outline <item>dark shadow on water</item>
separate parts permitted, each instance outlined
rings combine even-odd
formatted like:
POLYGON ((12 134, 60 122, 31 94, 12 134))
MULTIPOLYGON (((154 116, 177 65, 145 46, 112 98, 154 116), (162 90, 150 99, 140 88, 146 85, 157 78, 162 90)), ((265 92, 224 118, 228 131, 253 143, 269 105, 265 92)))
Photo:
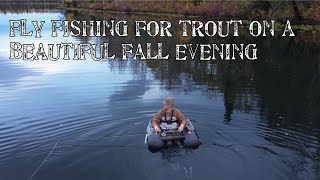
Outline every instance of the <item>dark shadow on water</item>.
POLYGON ((170 147, 166 147, 158 149, 152 149, 148 148, 148 150, 152 153, 161 153, 161 155, 162 159, 167 161, 169 162, 173 162, 177 159, 185 158, 184 157, 186 153, 192 153, 190 152, 194 151, 199 148, 199 146, 197 147, 187 148, 182 146, 176 145, 174 145, 170 147))
POLYGON ((166 147, 160 148, 148 148, 148 150, 152 153, 161 153, 164 160, 165 159, 170 159, 170 157, 175 157, 175 154, 179 155, 180 153, 181 152, 188 151, 192 151, 197 149, 201 146, 200 145, 192 147, 184 147, 183 145, 175 143, 172 144, 164 146, 166 147), (177 153, 178 151, 179 153, 177 153))

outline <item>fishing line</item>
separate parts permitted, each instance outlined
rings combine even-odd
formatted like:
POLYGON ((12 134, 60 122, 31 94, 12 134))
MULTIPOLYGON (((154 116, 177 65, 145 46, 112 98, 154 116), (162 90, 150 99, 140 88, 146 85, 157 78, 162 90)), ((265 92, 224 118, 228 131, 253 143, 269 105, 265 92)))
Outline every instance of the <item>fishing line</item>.
POLYGON ((302 146, 304 149, 315 163, 319 166, 320 166, 320 164, 311 154, 304 145, 300 139, 296 134, 295 131, 292 131, 296 138, 302 146))
POLYGON ((59 141, 57 141, 50 152, 40 165, 30 177, 29 180, 33 179, 32 178, 42 166, 48 158, 52 153, 57 146, 57 145, 59 141))
MULTIPOLYGON (((218 130, 218 131, 208 128, 208 131, 196 131, 199 133, 216 133, 222 135, 219 133, 264 133, 282 133, 286 135, 288 135, 289 134, 285 131, 279 130, 281 131, 273 130, 267 130, 263 131, 255 130, 218 130)), ((145 133, 136 133, 134 134, 129 134, 117 135, 98 137, 94 138, 90 138, 75 140, 67 140, 63 142, 72 142, 82 140, 99 140, 115 138, 124 137, 125 137, 145 136, 147 134, 145 133)), ((62 144, 60 143, 59 145, 71 146, 84 147, 99 147, 116 148, 120 148, 139 147, 144 147, 146 146, 128 145, 90 145, 74 144, 70 144, 66 143, 62 144)), ((301 141, 294 131, 293 132, 293 133, 296 139, 297 139, 304 149, 312 159, 318 165, 320 165, 306 148, 301 141)), ((203 145, 207 144, 216 145, 226 148, 228 148, 238 144, 227 145, 227 146, 214 143, 208 143, 202 142, 203 145)), ((146 143, 146 139, 144 137, 144 143, 146 143)))
POLYGON ((142 148, 140 147, 145 147, 147 146, 135 145, 90 145, 74 144, 70 144, 64 143, 66 144, 61 143, 63 144, 60 143, 58 147, 66 146, 79 147, 93 147, 91 148, 99 147, 114 148, 128 148, 137 147, 142 148))
MULTIPOLYGON (((276 132, 280 132, 281 131, 273 130, 263 130, 265 131, 257 130, 222 130, 218 131, 211 129, 207 126, 211 125, 207 123, 203 123, 198 121, 193 121, 193 122, 204 125, 206 129, 207 129, 212 132, 214 132, 220 135, 221 135, 220 133, 230 132, 231 133, 246 133, 257 132, 255 133, 261 132, 272 133, 276 132)), ((238 126, 241 128, 246 128, 244 127, 238 126)), ((198 131, 196 132, 200 132, 202 131, 198 131)))
POLYGON ((225 130, 218 130, 218 131, 210 129, 210 131, 196 131, 199 132, 214 132, 218 134, 219 133, 228 133, 226 132, 231 133, 248 133, 257 132, 255 133, 261 132, 270 133, 281 132, 285 133, 285 131, 281 131, 269 130, 262 131, 256 130, 227 130, 229 131, 225 130))
POLYGON ((131 137, 138 136, 143 136, 141 135, 145 136, 146 133, 137 133, 135 134, 130 134, 116 135, 106 136, 98 137, 90 138, 78 139, 68 140, 64 140, 65 142, 72 141, 88 140, 99 140, 108 139, 122 137, 131 137))
MULTIPOLYGON (((140 136, 144 136, 147 134, 145 133, 137 133, 133 134, 129 134, 117 135, 106 136, 90 138, 79 139, 69 140, 64 140, 64 142, 68 142, 79 141, 84 140, 82 141, 89 140, 98 140, 109 139, 123 137, 131 137, 140 136)), ((250 133, 255 132, 257 133, 262 132, 269 133, 280 132, 278 131, 261 131, 255 130, 249 131, 251 130, 236 130, 226 131, 224 130, 218 131, 210 129, 207 130, 209 131, 195 131, 198 133, 216 133, 220 135, 222 135, 219 133, 250 133)))

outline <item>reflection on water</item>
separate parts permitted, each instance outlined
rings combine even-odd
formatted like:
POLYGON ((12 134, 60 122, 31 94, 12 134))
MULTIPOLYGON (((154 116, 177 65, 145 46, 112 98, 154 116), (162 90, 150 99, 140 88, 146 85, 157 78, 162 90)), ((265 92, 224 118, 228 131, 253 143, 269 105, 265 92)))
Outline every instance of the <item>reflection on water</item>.
MULTIPOLYGON (((319 120, 320 95, 319 97, 320 71, 319 45, 313 41, 317 36, 306 33, 298 33, 294 39, 277 37, 273 38, 255 39, 244 34, 239 38, 184 38, 176 36, 171 38, 149 37, 145 35, 139 38, 132 36, 125 37, 81 38, 58 38, 54 41, 83 42, 101 43, 106 42, 112 43, 111 52, 121 55, 121 43, 145 44, 161 42, 165 44, 164 51, 174 56, 176 43, 243 43, 256 42, 259 48, 259 59, 255 61, 224 61, 220 60, 200 62, 198 53, 194 61, 159 60, 95 61, 42 61, 28 62, 20 60, 10 61, 8 51, 0 51, 0 94, 1 98, 0 107, 0 173, 3 179, 28 179, 45 159, 56 143, 56 147, 32 179, 150 179, 150 174, 153 179, 205 179, 213 177, 220 179, 319 179, 320 150, 319 146, 320 128, 319 120), (144 144, 145 129, 148 121, 162 105, 161 103, 166 96, 173 96, 176 100, 176 106, 193 121, 201 139, 204 144, 195 150, 179 148, 169 148, 157 153, 150 153, 144 144)), ((83 20, 104 19, 126 20, 131 23, 138 19, 154 20, 167 19, 175 23, 178 17, 164 17, 121 14, 98 14, 53 12, 39 13, 23 14, 28 19, 36 19, 40 17, 83 20)), ((12 39, 1 32, 1 48, 7 48, 12 39)), ((52 38, 38 40, 34 38, 17 39, 22 42, 52 42, 52 38)), ((14 14, 0 14, 1 19, 14 18, 14 14)), ((8 24, 3 23, 0 28, 7 28, 8 24)), ((178 34, 178 29, 173 29, 173 34, 178 34)), ((46 29, 44 35, 49 34, 50 29, 46 29)))

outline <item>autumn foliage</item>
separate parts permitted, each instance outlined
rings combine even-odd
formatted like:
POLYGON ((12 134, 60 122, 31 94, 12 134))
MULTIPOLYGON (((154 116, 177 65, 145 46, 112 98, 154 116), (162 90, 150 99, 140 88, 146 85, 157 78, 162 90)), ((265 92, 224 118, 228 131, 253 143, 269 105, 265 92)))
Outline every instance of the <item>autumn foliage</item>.
POLYGON ((160 1, 156 0, 138 1, 103 0, 92 0, 88 1, 78 1, 72 4, 76 4, 77 8, 83 8, 98 11, 117 11, 131 13, 150 13, 159 14, 163 13, 168 14, 174 14, 188 16, 199 16, 223 18, 245 18, 250 20, 253 19, 278 19, 280 20, 289 18, 293 21, 304 23, 320 23, 320 2, 314 1, 260 1, 250 0, 228 1, 215 0, 215 1, 194 0, 184 1, 160 1))

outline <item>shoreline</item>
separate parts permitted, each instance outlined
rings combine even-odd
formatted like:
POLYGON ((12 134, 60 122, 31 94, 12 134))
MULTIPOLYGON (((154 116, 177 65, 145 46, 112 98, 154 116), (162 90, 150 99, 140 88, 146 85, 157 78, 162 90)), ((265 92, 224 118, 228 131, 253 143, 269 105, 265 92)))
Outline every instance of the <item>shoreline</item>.
MULTIPOLYGON (((111 10, 99 10, 80 8, 65 8, 66 13, 67 12, 71 12, 78 11, 90 13, 112 13, 117 14, 138 15, 142 15, 163 16, 180 17, 187 18, 191 18, 195 19, 197 18, 201 18, 205 20, 212 20, 216 21, 221 20, 221 21, 232 20, 242 20, 243 22, 244 23, 240 26, 246 26, 250 24, 251 20, 249 20, 245 18, 225 17, 202 16, 200 15, 186 15, 174 13, 156 12, 150 12, 130 11, 130 12, 111 10)), ((290 21, 293 30, 308 31, 320 31, 320 24, 309 24, 302 22, 299 23, 290 21)), ((284 19, 282 24, 280 21, 275 19, 270 19, 265 18, 267 19, 261 19, 261 21, 264 20, 270 20, 268 21, 274 20, 275 22, 275 29, 281 28, 285 28, 284 19)))
MULTIPOLYGON (((231 20, 242 20, 243 22, 242 26, 246 26, 250 24, 253 20, 269 20, 267 21, 275 20, 275 29, 283 28, 286 20, 290 20, 291 25, 293 30, 319 32, 320 30, 320 12, 318 17, 319 21, 311 21, 311 19, 306 19, 299 21, 293 18, 288 17, 288 18, 279 17, 275 18, 265 17, 260 17, 261 15, 254 16, 250 17, 245 17, 246 15, 235 14, 232 16, 225 14, 224 9, 220 10, 219 13, 213 14, 212 15, 196 14, 198 12, 190 12, 190 8, 192 8, 196 5, 192 4, 189 4, 187 10, 179 13, 178 10, 174 10, 170 9, 166 10, 160 9, 162 10, 152 11, 161 3, 158 1, 149 1, 156 3, 150 7, 150 11, 146 10, 144 6, 130 7, 138 3, 129 2, 125 2, 119 5, 114 2, 108 2, 103 4, 99 3, 80 2, 75 7, 72 3, 64 2, 55 2, 49 1, 45 3, 41 3, 31 2, 26 6, 18 7, 18 11, 20 10, 37 9, 41 10, 41 7, 46 7, 43 11, 53 6, 57 10, 65 11, 65 14, 70 13, 77 11, 88 13, 112 13, 117 14, 140 15, 165 16, 186 18, 195 19, 200 18, 204 20, 224 20, 222 21, 231 20), (39 5, 38 7, 35 5, 39 5), (86 7, 82 6, 86 5, 86 7)), ((0 13, 7 13, 11 10, 17 14, 16 5, 25 5, 21 2, 16 2, 12 3, 8 2, 4 2, 0 7, 0 13)), ((176 4, 171 2, 165 2, 165 6, 183 7, 184 2, 178 1, 176 4)), ((215 7, 217 5, 214 0, 210 3, 206 2, 202 2, 197 6, 211 5, 215 7)), ((318 3, 316 9, 319 8, 320 11, 320 3, 318 3)), ((221 4, 219 7, 225 8, 221 4)), ((73 0, 69 0, 70 2, 74 2, 73 0)), ((203 10, 210 11, 208 9, 203 10)))

